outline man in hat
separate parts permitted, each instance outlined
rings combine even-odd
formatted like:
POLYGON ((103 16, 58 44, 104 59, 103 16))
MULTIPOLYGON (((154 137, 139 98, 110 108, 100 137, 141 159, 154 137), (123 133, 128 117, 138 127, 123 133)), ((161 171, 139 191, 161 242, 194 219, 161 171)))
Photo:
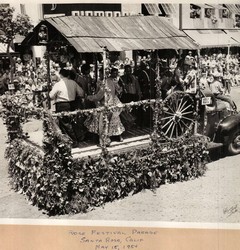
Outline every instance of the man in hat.
MULTIPOLYGON (((83 64, 81 67, 81 74, 77 76, 75 80, 77 83, 83 90, 86 95, 91 95, 95 93, 96 87, 94 84, 93 80, 90 74, 90 70, 91 68, 89 64, 83 64)), ((84 105, 85 107, 83 108, 95 108, 95 106, 94 102, 88 101, 90 100, 85 100, 84 105)))
POLYGON ((189 70, 191 67, 192 66, 195 64, 195 60, 192 54, 192 51, 189 51, 184 60, 184 74, 186 74, 189 70))
POLYGON ((222 84, 219 80, 220 74, 215 73, 217 74, 212 74, 212 79, 210 83, 210 89, 217 99, 227 102, 228 102, 233 109, 236 110, 236 107, 233 101, 229 97, 224 95, 225 94, 225 90, 222 85, 222 84))
POLYGON ((195 65, 195 64, 193 61, 192 63, 189 67, 188 71, 187 71, 185 76, 183 82, 184 83, 186 92, 195 93, 196 93, 197 79, 197 71, 195 65))
POLYGON ((16 59, 15 66, 16 71, 22 71, 23 69, 23 64, 20 57, 19 57, 16 59))

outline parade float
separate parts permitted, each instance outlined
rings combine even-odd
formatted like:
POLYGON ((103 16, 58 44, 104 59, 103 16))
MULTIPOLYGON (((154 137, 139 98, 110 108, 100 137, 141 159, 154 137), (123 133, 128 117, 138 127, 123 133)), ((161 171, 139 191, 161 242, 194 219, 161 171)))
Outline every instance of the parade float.
MULTIPOLYGON (((181 92, 177 92, 162 100, 161 95, 161 81, 158 76, 156 80, 157 98, 144 100, 112 106, 105 105, 94 109, 86 109, 69 112, 54 113, 49 109, 37 108, 24 101, 23 95, 4 95, 1 99, 4 108, 3 115, 8 134, 8 144, 5 155, 9 162, 9 173, 12 186, 15 190, 25 195, 32 204, 52 215, 86 212, 95 207, 139 192, 144 189, 154 190, 162 185, 179 181, 186 181, 203 175, 206 169, 206 164, 208 157, 207 144, 208 138, 198 133, 201 128, 199 124, 200 95, 181 92), (153 111, 153 128, 149 134, 139 138, 133 138, 124 144, 107 145, 108 117, 109 112, 116 111, 131 110, 139 107, 146 109, 150 107, 153 111), (58 126, 58 120, 66 116, 73 120, 82 116, 95 115, 102 112, 104 131, 101 145, 95 145, 88 148, 72 149, 72 142, 66 135, 62 134, 58 126), (42 144, 40 145, 31 140, 31 136, 23 131, 23 125, 32 119, 39 119, 42 123, 42 144)), ((169 22, 158 17, 145 17, 141 16, 113 18, 99 17, 64 17, 45 19, 34 28, 34 32, 26 37, 22 43, 31 45, 40 43, 48 46, 47 59, 52 59, 53 54, 52 47, 56 50, 58 45, 65 42, 66 48, 71 46, 79 53, 101 53, 103 58, 103 66, 106 70, 106 51, 140 50, 179 49, 193 49, 197 46, 180 31, 173 27, 169 22), (39 33, 43 26, 47 36, 40 41, 39 33), (87 24, 92 25, 90 30, 87 24)), ((105 94, 109 90, 105 87, 105 94)), ((48 82, 48 91, 51 86, 48 82)))

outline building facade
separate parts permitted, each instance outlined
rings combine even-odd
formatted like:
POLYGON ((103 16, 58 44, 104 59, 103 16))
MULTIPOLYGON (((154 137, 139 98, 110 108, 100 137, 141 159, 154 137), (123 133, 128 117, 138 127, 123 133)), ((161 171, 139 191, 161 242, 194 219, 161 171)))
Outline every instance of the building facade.
MULTIPOLYGON (((218 46, 234 43, 233 39, 228 42, 224 32, 232 33, 228 36, 234 37, 238 39, 240 26, 240 5, 236 4, 204 4, 158 3, 138 3, 134 4, 120 3, 107 3, 103 4, 99 3, 95 4, 89 3, 75 3, 71 4, 67 3, 47 4, 28 3, 24 4, 16 4, 12 6, 16 9, 16 13, 20 13, 29 15, 33 25, 37 25, 42 19, 51 17, 62 16, 69 16, 73 15, 78 16, 100 16, 113 17, 135 15, 151 15, 164 17, 174 24, 178 29, 186 31, 187 34, 195 40, 200 36, 202 37, 202 41, 206 40, 210 40, 218 46), (225 39, 224 44, 221 44, 220 41, 225 39)), ((45 49, 37 46, 33 50, 33 55, 37 57, 42 57, 45 49)), ((132 57, 132 52, 128 52, 122 56, 132 57)), ((215 44, 206 44, 206 48, 208 45, 212 46, 215 44)))

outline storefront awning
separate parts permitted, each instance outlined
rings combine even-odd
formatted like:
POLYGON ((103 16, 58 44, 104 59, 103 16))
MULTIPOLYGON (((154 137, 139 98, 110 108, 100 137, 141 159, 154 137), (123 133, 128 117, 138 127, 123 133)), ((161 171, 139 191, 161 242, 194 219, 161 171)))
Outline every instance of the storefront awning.
POLYGON ((205 9, 214 8, 213 6, 208 4, 194 3, 193 5, 197 6, 203 9, 204 9, 207 8, 205 9))
MULTIPOLYGON (((116 17, 99 17, 77 16, 67 16, 61 17, 47 18, 36 26, 33 33, 28 35, 22 44, 38 45, 36 44, 30 44, 37 41, 36 34, 42 24, 53 27, 79 52, 102 52, 105 45, 109 51, 139 50, 156 49, 196 49, 197 45, 184 32, 180 31, 167 20, 165 18, 156 16, 138 16, 116 17), (35 38, 31 39, 31 38, 35 33, 35 38)), ((48 35, 51 36, 51 31, 48 35)), ((50 37, 49 40, 54 39, 50 37)))
POLYGON ((240 40, 239 36, 238 38, 236 37, 240 35, 237 33, 239 35, 234 36, 232 35, 230 30, 226 30, 216 29, 214 30, 184 30, 185 33, 190 37, 197 43, 198 43, 200 48, 210 48, 219 47, 236 46, 240 46, 240 40))
POLYGON ((162 7, 166 15, 172 15, 176 13, 176 9, 174 4, 167 3, 169 4, 161 4, 162 7))
POLYGON ((147 3, 149 4, 144 4, 147 10, 150 15, 157 15, 162 14, 162 13, 158 5, 159 4, 155 4, 147 3))
POLYGON ((214 9, 223 10, 228 9, 222 6, 223 5, 215 4, 209 4, 210 6, 214 8, 214 9))
POLYGON ((235 4, 225 4, 225 5, 229 10, 231 12, 235 14, 240 14, 240 6, 235 4))
POLYGON ((230 37, 239 43, 239 47, 240 45, 240 29, 236 29, 238 30, 225 30, 230 37))

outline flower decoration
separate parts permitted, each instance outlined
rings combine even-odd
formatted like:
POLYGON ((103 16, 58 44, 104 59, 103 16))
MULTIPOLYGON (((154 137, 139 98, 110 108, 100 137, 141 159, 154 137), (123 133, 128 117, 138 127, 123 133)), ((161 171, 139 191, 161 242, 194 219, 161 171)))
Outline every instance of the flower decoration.
MULTIPOLYGON (((26 195, 31 203, 51 215, 85 212, 104 203, 125 197, 130 194, 135 194, 144 189, 154 190, 162 184, 188 180, 202 176, 206 170, 206 163, 208 159, 208 152, 206 147, 207 141, 205 137, 191 135, 182 137, 178 140, 163 140, 158 128, 158 121, 164 110, 162 99, 147 100, 115 106, 104 106, 96 109, 78 110, 71 112, 63 112, 52 115, 46 110, 29 106, 20 102, 20 96, 14 96, 6 96, 1 98, 4 108, 3 115, 9 132, 17 131, 6 148, 5 157, 9 159, 9 172, 13 188, 17 191, 26 195), (104 126, 108 126, 107 112, 118 110, 130 110, 135 106, 151 106, 154 110, 155 127, 152 136, 152 142, 148 147, 137 149, 132 149, 127 152, 111 154, 106 147, 106 142, 102 146, 102 155, 91 158, 73 159, 71 153, 71 143, 68 137, 62 134, 55 121, 64 116, 70 116, 73 120, 77 115, 96 114, 104 111, 104 126), (28 143, 21 131, 21 124, 32 116, 43 120, 43 146, 42 150, 28 143), (6 119, 13 116, 14 119, 6 119)), ((107 137, 102 139, 107 140, 107 137)))

